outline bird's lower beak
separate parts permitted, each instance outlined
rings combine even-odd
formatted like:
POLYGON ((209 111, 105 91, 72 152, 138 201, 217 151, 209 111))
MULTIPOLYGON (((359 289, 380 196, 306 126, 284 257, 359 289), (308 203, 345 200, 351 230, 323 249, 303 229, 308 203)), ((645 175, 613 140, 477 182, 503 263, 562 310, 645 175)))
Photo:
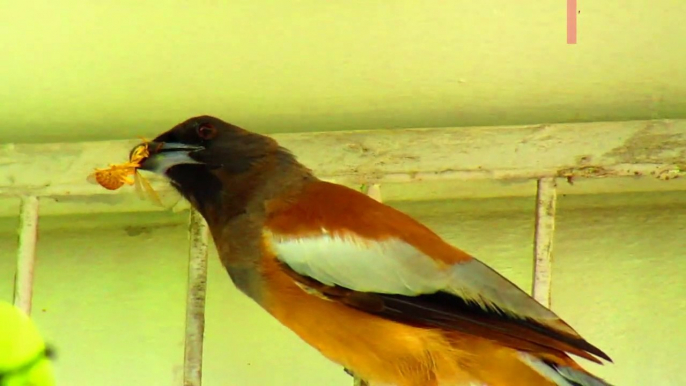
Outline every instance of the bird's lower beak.
MULTIPOLYGON (((189 156, 192 152, 204 150, 204 147, 196 145, 189 145, 180 143, 166 142, 153 142, 147 143, 149 155, 140 162, 139 169, 145 170, 160 174, 165 174, 169 168, 177 165, 186 164, 202 164, 189 156)), ((139 144, 132 152, 140 146, 139 144)))

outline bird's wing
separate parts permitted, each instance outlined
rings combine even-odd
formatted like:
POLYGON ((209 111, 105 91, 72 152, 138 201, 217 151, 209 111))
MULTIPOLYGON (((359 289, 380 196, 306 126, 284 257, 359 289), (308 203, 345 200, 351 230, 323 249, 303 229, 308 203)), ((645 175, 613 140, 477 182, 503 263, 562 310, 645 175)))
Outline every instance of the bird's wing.
POLYGON ((610 360, 606 354, 586 341, 566 323, 505 278, 475 258, 448 244, 427 228, 403 213, 377 202, 361 193, 339 185, 317 182, 298 195, 268 202, 264 233, 265 241, 294 280, 348 305, 376 315, 409 324, 455 330, 498 340, 507 345, 524 348, 533 346, 571 353, 599 362, 593 355, 610 360))

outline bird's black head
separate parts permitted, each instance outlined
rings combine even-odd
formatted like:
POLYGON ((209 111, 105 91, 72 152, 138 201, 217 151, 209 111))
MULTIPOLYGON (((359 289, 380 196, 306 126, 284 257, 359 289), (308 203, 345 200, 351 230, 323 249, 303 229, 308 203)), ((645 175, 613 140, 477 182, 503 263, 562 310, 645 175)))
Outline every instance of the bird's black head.
POLYGON ((273 139, 259 134, 250 132, 211 116, 199 116, 184 121, 156 138, 148 144, 150 154, 141 164, 140 169, 154 172, 168 177, 175 188, 200 210, 207 204, 216 204, 218 200, 227 199, 221 195, 240 191, 238 183, 245 184, 246 179, 256 178, 261 169, 283 151, 273 139))

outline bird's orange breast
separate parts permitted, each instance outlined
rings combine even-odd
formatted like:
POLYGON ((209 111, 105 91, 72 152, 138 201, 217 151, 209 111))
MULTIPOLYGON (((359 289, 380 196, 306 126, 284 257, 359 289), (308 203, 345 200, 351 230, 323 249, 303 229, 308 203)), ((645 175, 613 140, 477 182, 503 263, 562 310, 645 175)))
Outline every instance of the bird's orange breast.
POLYGON ((308 293, 283 272, 274 259, 267 258, 261 263, 266 285, 263 306, 283 324, 328 358, 355 372, 365 379, 401 386, 436 386, 437 371, 459 378, 460 372, 455 359, 456 349, 451 347, 440 331, 421 329, 386 320, 348 307, 342 304, 308 293))
POLYGON ((340 303, 319 297, 298 286, 282 269, 274 257, 265 257, 261 264, 261 273, 264 279, 263 307, 283 324, 329 359, 354 372, 363 379, 385 385, 402 386, 446 386, 480 384, 486 382, 490 386, 554 386, 552 382, 546 380, 516 358, 516 352, 486 339, 451 331, 415 327, 391 321, 353 309, 340 303))

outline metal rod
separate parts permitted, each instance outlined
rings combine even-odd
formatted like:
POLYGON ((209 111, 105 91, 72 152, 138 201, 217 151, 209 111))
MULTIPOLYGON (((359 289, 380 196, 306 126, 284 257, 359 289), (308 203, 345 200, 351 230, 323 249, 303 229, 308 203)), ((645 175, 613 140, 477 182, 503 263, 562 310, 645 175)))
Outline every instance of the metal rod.
POLYGON ((15 277, 13 300, 14 304, 28 315, 31 313, 33 290, 34 274, 34 270, 36 258, 36 248, 38 231, 39 211, 39 201, 37 197, 33 196, 22 197, 20 208, 18 235, 18 240, 17 263, 15 277))
POLYGON ((556 182, 555 178, 543 178, 538 180, 537 187, 536 214, 534 246, 534 264, 533 287, 532 292, 535 299, 548 308, 551 304, 552 256, 553 256, 553 244, 555 225, 556 203, 556 182))
POLYGON ((381 190, 379 184, 371 184, 365 186, 365 194, 379 202, 382 202, 381 190))
POLYGON ((189 252, 188 279, 186 314, 185 348, 184 355, 184 386, 202 386, 202 379, 203 344, 205 324, 205 310, 207 275, 207 262, 209 235, 207 224, 201 214, 194 209, 190 209, 189 237, 190 241, 189 252))

